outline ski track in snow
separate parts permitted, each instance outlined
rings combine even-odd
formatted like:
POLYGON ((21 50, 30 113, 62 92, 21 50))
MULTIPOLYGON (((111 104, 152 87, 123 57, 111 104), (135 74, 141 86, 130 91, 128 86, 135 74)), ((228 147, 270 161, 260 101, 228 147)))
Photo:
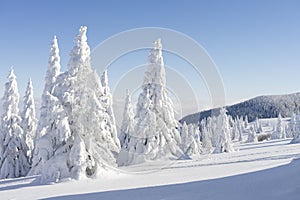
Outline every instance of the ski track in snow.
POLYGON ((245 143, 235 145, 234 148, 240 150, 233 153, 213 154, 194 157, 193 160, 181 160, 169 162, 165 161, 153 162, 125 167, 121 167, 116 174, 108 175, 103 178, 93 180, 89 179, 78 181, 71 181, 55 184, 41 185, 38 180, 38 176, 3 180, 0 181, 0 194, 1 200, 8 199, 110 199, 166 199, 220 199, 225 196, 228 199, 299 199, 300 191, 300 144, 289 144, 290 140, 286 139, 247 144, 245 143))

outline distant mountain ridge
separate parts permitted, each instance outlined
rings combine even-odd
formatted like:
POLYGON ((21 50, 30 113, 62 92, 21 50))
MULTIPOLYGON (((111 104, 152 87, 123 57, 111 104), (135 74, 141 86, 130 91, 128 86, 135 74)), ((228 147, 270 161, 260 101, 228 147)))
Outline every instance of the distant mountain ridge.
MULTIPOLYGON (((234 119, 238 116, 247 116, 249 121, 249 122, 254 121, 256 117, 261 118, 272 118, 276 117, 280 114, 284 117, 291 117, 292 113, 296 113, 296 114, 300 113, 300 92, 298 93, 283 95, 273 95, 259 96, 243 102, 229 106, 226 106, 229 115, 231 115, 234 119)), ((213 115, 219 114, 218 113, 219 108, 204 111, 189 115, 185 117, 180 120, 181 122, 185 121, 187 123, 197 123, 203 119, 213 115)))

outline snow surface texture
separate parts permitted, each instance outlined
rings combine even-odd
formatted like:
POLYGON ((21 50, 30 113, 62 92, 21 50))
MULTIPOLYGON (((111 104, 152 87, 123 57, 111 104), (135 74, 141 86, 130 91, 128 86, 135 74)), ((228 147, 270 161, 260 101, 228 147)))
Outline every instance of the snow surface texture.
POLYGON ((40 185, 37 176, 14 179, 0 180, 0 193, 1 199, 68 199, 72 200, 81 199, 109 199, 140 200, 141 198, 146 200, 161 199, 176 200, 187 199, 191 200, 208 199, 218 199, 245 200, 262 199, 283 200, 281 199, 298 200, 299 198, 300 178, 299 174, 300 162, 300 144, 289 144, 289 139, 281 140, 283 139, 254 143, 236 143, 234 148, 239 150, 229 154, 212 154, 204 156, 193 157, 193 160, 180 160, 172 163, 164 162, 150 162, 137 165, 122 167, 118 173, 105 176, 100 179, 87 179, 74 182, 67 182, 51 185, 40 185))
MULTIPOLYGON (((162 44, 160 39, 157 39, 154 43, 154 47, 152 48, 148 57, 148 67, 145 73, 144 80, 142 87, 142 91, 139 95, 134 122, 126 120, 126 117, 124 123, 134 123, 134 132, 128 132, 132 124, 123 124, 123 128, 126 128, 122 134, 126 134, 121 141, 124 142, 118 158, 118 163, 120 166, 140 163, 142 162, 164 158, 176 159, 182 156, 184 152, 180 149, 181 139, 179 130, 180 126, 179 122, 175 120, 173 106, 172 102, 167 93, 166 86, 165 68, 162 53, 162 44)), ((132 114, 130 110, 126 110, 128 106, 128 99, 125 108, 125 112, 130 112, 123 115, 128 118, 132 118, 132 114)))
POLYGON ((55 37, 53 41, 50 52, 49 64, 46 79, 46 85, 44 91, 42 102, 42 111, 39 126, 40 136, 36 143, 32 160, 32 168, 29 175, 41 174, 41 182, 56 182, 70 179, 81 179, 87 177, 95 177, 106 172, 109 173, 110 168, 117 166, 115 158, 120 149, 112 107, 112 98, 108 84, 107 75, 106 70, 100 79, 98 75, 92 68, 90 62, 90 50, 87 40, 86 34, 87 28, 82 26, 75 40, 75 45, 70 54, 70 58, 67 71, 63 73, 59 73, 60 68, 57 41, 55 37))

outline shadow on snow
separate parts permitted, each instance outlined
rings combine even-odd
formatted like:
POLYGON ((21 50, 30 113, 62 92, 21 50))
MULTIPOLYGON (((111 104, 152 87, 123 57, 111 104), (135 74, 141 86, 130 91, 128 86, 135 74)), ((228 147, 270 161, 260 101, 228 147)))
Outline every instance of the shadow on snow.
POLYGON ((270 169, 244 174, 221 178, 217 179, 200 181, 180 184, 161 186, 142 188, 101 192, 83 194, 51 197, 46 199, 50 200, 55 199, 61 200, 88 199, 106 199, 139 200, 141 199, 146 200, 160 199, 171 200, 187 199, 191 200, 208 199, 229 199, 233 200, 238 199, 248 200, 259 199, 265 199, 280 200, 284 199, 295 200, 299 200, 300 190, 300 158, 291 162, 290 164, 270 169))

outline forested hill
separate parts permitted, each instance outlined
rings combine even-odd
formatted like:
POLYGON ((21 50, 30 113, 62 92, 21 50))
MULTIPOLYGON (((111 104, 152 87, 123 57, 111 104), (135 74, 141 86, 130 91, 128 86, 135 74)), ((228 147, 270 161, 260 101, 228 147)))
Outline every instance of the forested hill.
MULTIPOLYGON (((251 121, 255 120, 256 117, 261 118, 272 118, 277 117, 279 113, 284 117, 290 117, 294 113, 300 113, 300 93, 293 93, 295 94, 281 95, 275 95, 261 96, 233 105, 226 107, 229 115, 230 115, 234 118, 238 116, 248 116, 248 120, 251 121)), ((189 115, 180 120, 182 122, 184 121, 188 123, 196 123, 201 120, 210 116, 218 114, 218 109, 212 109, 189 115)))

